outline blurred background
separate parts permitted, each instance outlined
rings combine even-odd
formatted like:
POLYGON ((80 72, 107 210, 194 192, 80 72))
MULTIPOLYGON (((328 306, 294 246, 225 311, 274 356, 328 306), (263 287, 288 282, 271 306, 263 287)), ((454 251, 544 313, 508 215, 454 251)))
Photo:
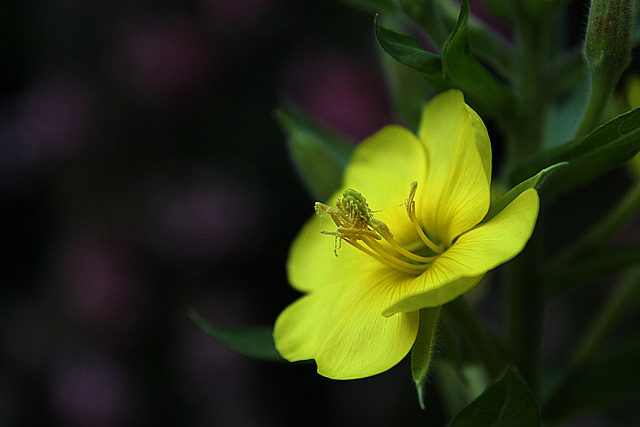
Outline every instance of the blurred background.
POLYGON ((372 31, 373 14, 356 11, 337 1, 249 0, 147 1, 24 0, 0 2, 1 65, 0 94, 0 187, 3 218, 0 317, 0 425, 115 426, 142 425, 244 426, 335 425, 354 420, 363 424, 389 425, 423 416, 417 406, 407 364, 402 364, 388 374, 363 381, 337 382, 319 377, 312 366, 288 366, 252 360, 232 353, 204 334, 186 315, 193 308, 215 325, 234 327, 271 324, 279 312, 298 295, 287 286, 284 267, 289 243, 312 210, 312 202, 289 164, 285 140, 272 114, 282 100, 292 100, 317 119, 357 141, 391 121, 372 31))
MULTIPOLYGON (((172 1, 0 0, 0 186, 3 220, 0 226, 5 255, 0 260, 0 426, 92 426, 175 425, 202 426, 399 425, 443 425, 448 419, 441 412, 436 391, 429 385, 426 412, 419 410, 407 360, 376 378, 344 382, 324 379, 309 365, 293 366, 258 361, 234 354, 204 334, 187 316, 193 308, 215 326, 240 327, 271 324, 282 309, 299 295, 288 287, 284 268, 289 244, 305 220, 313 213, 312 203, 289 161, 285 139, 274 118, 274 111, 283 101, 293 101, 313 118, 356 142, 394 120, 373 34, 373 14, 352 9, 339 0, 208 0, 172 1)), ((576 309, 576 301, 598 302, 603 289, 552 305, 546 320, 552 325, 546 338, 552 355, 561 354, 572 336, 568 328, 589 314, 576 309)), ((568 214, 554 224, 559 241, 575 221, 568 214)), ((494 300, 484 313, 498 319, 500 306, 494 300)), ((575 16, 585 17, 584 2, 574 2, 575 16)), ((549 215, 558 215, 576 200, 570 198, 549 215)), ((607 420, 595 417, 575 425, 598 425, 607 420)), ((482 15, 483 1, 474 1, 471 10, 482 15)), ((572 31, 581 32, 585 21, 575 20, 572 31)), ((494 152, 499 159, 501 141, 494 139, 494 152)), ((600 194, 611 193, 610 186, 600 184, 600 194)), ((507 36, 509 27, 492 20, 507 36)))

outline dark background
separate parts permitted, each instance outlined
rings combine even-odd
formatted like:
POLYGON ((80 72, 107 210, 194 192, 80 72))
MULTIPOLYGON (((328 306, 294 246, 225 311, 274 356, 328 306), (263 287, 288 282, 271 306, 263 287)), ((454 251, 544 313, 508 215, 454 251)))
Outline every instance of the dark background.
MULTIPOLYGON (((419 411, 407 361, 380 376, 356 381, 332 381, 319 376, 312 365, 291 366, 248 359, 224 348, 197 328, 186 314, 193 308, 214 325, 236 327, 271 324, 281 310, 298 296, 288 285, 284 268, 289 244, 312 211, 313 201, 298 180, 273 114, 280 102, 292 100, 320 122, 357 141, 396 119, 392 114, 373 35, 373 14, 349 8, 337 0, 222 0, 174 1, 0 0, 0 199, 2 214, 0 237, 6 253, 0 260, 0 426, 37 425, 72 426, 190 425, 195 426, 406 425, 441 425, 446 422, 433 387, 427 389, 427 412, 419 411)), ((548 315, 547 348, 559 361, 571 336, 570 326, 580 326, 588 305, 601 300, 606 288, 551 304, 548 315)), ((585 7, 573 6, 580 19, 568 20, 573 32, 581 32, 585 7)), ((583 199, 570 198, 549 210, 552 217, 583 199)), ((559 242, 572 218, 558 219, 556 237, 559 242)), ((500 302, 483 308, 499 318, 500 302)), ((583 424, 606 422, 610 419, 586 417, 583 424)), ((499 159, 500 141, 493 133, 494 151, 499 159)), ((472 12, 481 12, 481 2, 472 2, 472 12)), ((613 193, 602 182, 598 193, 613 193)))
POLYGON ((0 262, 0 425, 119 426, 135 425, 254 426, 367 424, 391 425, 417 418, 438 420, 436 408, 426 415, 419 412, 406 362, 385 375, 361 381, 338 382, 319 377, 312 366, 289 366, 252 360, 234 354, 202 333, 186 316, 192 307, 215 325, 234 327, 272 323, 279 312, 298 295, 287 286, 284 268, 288 246, 313 206, 289 163, 285 141, 272 115, 281 100, 291 99, 325 123, 357 141, 391 121, 386 92, 380 76, 372 30, 373 15, 352 9, 337 1, 241 0, 139 1, 26 0, 0 3, 1 70, 0 89, 0 150, 1 238, 5 253, 0 262))

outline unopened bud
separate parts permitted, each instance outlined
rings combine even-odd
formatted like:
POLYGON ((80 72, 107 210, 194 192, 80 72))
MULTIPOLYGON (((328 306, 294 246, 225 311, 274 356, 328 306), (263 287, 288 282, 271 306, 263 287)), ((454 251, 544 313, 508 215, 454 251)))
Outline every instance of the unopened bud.
POLYGON ((578 135, 585 135, 597 127, 617 83, 622 73, 630 63, 631 42, 634 0, 592 0, 584 52, 589 66, 591 77, 591 94, 589 104, 581 125, 578 131, 578 135))
POLYGON ((585 48, 585 52, 591 67, 602 68, 601 72, 616 74, 616 80, 628 65, 630 61, 631 40, 632 32, 634 0, 593 0, 590 11, 585 48))

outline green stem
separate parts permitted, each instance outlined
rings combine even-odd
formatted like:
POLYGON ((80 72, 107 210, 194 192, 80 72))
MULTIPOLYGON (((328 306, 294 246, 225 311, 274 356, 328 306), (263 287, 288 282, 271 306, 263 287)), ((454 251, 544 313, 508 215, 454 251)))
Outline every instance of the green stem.
MULTIPOLYGON (((508 352, 520 371, 531 387, 535 391, 538 384, 537 380, 539 352, 541 340, 544 307, 541 289, 541 273, 539 269, 540 261, 541 234, 538 229, 534 234, 523 251, 507 265, 506 271, 507 285, 505 289, 507 325, 508 329, 508 352)), ((536 227, 541 229, 541 223, 536 227)))
POLYGON ((582 340, 575 351, 565 375, 551 393, 545 406, 545 417, 551 419, 563 416, 564 399, 575 381, 579 379, 603 346, 607 339, 629 312, 637 307, 640 296, 640 268, 635 268, 618 286, 605 303, 587 330, 582 340))
POLYGON ((618 81, 619 75, 613 77, 611 73, 600 70, 601 67, 593 67, 591 71, 591 92, 588 106, 576 136, 584 136, 593 130, 599 125, 601 121, 610 98, 618 81))
POLYGON ((509 154, 510 165, 514 167, 528 156, 537 151, 541 144, 544 132, 544 115, 548 100, 545 90, 547 86, 547 79, 545 66, 548 62, 547 41, 549 26, 547 22, 533 23, 520 20, 516 26, 516 71, 514 82, 514 88, 519 104, 517 120, 508 131, 509 154))
MULTIPOLYGON (((550 17, 545 17, 545 20, 533 22, 521 15, 516 21, 516 32, 517 72, 514 87, 519 102, 518 117, 512 128, 508 129, 509 156, 510 166, 514 167, 529 156, 537 151, 541 145, 544 132, 544 116, 548 102, 546 65, 549 61, 548 43, 550 30, 550 17)), ((534 391, 537 386, 538 361, 542 330, 543 300, 541 296, 541 287, 540 256, 542 244, 541 229, 540 220, 536 231, 525 248, 516 258, 506 265, 506 277, 505 296, 508 337, 508 353, 534 391)))
POLYGON ((479 356, 489 375, 493 378, 499 374, 504 365, 504 361, 501 357, 498 351, 498 344, 471 308, 464 297, 464 295, 447 304, 446 307, 473 347, 479 356))

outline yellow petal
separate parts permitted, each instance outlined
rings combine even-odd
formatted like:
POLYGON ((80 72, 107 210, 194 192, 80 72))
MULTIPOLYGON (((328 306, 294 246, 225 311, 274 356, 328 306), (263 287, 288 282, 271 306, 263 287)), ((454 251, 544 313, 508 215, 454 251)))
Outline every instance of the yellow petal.
MULTIPOLYGON (((401 243, 414 242, 419 239, 409 220, 403 203, 409 192, 411 183, 425 176, 425 153, 421 143, 410 131, 398 126, 388 126, 364 141, 355 151, 345 174, 344 185, 326 204, 335 208, 335 199, 342 197, 342 192, 349 187, 363 193, 376 218, 385 222, 391 230, 396 240, 401 243)), ((292 244, 287 264, 288 278, 293 287, 303 292, 325 286, 339 277, 342 283, 349 283, 367 276, 370 269, 374 278, 378 271, 386 269, 382 264, 348 245, 320 233, 320 231, 335 231, 336 227, 329 217, 322 219, 314 215, 305 225, 292 244)))
POLYGON ((323 293, 319 292, 311 295, 307 295, 300 298, 283 310, 275 322, 274 331, 274 339, 276 348, 282 357, 292 362, 303 360, 313 359, 319 352, 326 338, 323 334, 325 322, 330 318, 330 311, 333 306, 330 293, 323 293))
POLYGON ((336 238, 321 233, 322 230, 335 231, 336 227, 330 218, 320 218, 315 214, 304 226, 292 244, 287 262, 287 271, 290 284, 296 289, 302 292, 309 292, 313 290, 333 286, 347 286, 364 278, 371 280, 379 276, 380 272, 387 271, 387 267, 369 256, 336 238))
POLYGON ((367 377, 386 371, 402 360, 409 352, 416 338, 419 324, 419 313, 400 313, 391 317, 382 317, 381 312, 391 301, 398 274, 387 268, 387 272, 379 277, 377 282, 364 281, 353 283, 346 289, 322 289, 305 296, 295 302, 281 313, 276 322, 274 330, 274 339, 278 350, 285 359, 293 361, 315 358, 319 373, 332 379, 351 379, 367 377))
POLYGON ((401 289, 400 288, 397 294, 403 296, 382 311, 382 315, 394 317, 399 313, 406 312, 411 312, 425 308, 431 308, 443 305, 451 301, 467 292, 471 289, 482 279, 483 275, 479 275, 474 277, 460 277, 459 271, 451 270, 445 264, 444 268, 440 268, 442 264, 435 266, 435 262, 433 267, 417 278, 407 278, 401 289))
POLYGON ((416 241, 417 237, 409 220, 403 202, 409 194, 412 181, 416 181, 420 183, 426 179, 426 154, 422 145, 415 135, 408 130, 398 126, 387 126, 366 140, 355 150, 345 174, 344 188, 352 188, 363 194, 374 213, 374 217, 385 222, 391 230, 397 240, 402 243, 416 241))
POLYGON ((478 224, 487 212, 490 202, 491 150, 488 135, 483 123, 474 111, 465 104, 462 92, 454 90, 438 95, 425 106, 418 136, 423 143, 427 152, 427 178, 421 188, 419 183, 416 205, 418 218, 430 236, 449 246, 457 236, 478 224))
POLYGON ((535 189, 528 189, 521 194, 501 212, 489 221, 460 236, 453 246, 443 253, 424 274, 412 280, 407 279, 401 283, 401 287, 398 291, 398 300, 382 313, 389 316, 399 312, 413 311, 426 307, 434 307, 442 305, 456 298, 466 292, 480 280, 483 274, 516 256, 524 247, 533 232, 539 209, 539 198, 535 189))

